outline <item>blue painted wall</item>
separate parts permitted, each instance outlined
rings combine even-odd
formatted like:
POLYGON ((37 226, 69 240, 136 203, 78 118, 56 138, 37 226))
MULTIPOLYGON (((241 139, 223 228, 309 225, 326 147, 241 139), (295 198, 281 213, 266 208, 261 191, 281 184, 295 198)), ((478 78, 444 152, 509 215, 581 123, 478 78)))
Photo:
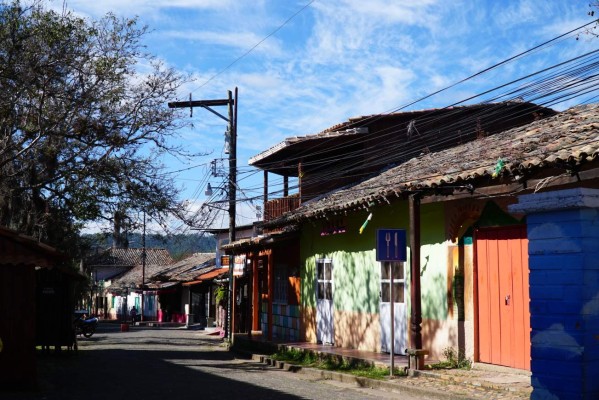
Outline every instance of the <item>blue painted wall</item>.
POLYGON ((592 207, 528 213, 529 260, 530 276, 531 345, 532 399, 599 399, 599 210, 592 207))

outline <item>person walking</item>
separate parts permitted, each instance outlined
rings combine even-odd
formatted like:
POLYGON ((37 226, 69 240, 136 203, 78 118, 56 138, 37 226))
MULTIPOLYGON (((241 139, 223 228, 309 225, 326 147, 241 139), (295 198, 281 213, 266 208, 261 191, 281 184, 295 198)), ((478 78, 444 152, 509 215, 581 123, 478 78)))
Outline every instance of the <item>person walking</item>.
POLYGON ((130 311, 130 314, 132 322, 134 323, 136 322, 137 314, 137 310, 135 306, 133 306, 130 311))

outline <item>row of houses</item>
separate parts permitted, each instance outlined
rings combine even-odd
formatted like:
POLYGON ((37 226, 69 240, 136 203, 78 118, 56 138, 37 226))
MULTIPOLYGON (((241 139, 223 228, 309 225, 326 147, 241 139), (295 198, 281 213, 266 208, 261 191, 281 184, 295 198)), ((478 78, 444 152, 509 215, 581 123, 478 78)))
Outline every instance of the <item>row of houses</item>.
POLYGON ((314 135, 291 137, 250 159, 250 164, 264 171, 265 201, 261 233, 222 246, 231 255, 246 259, 244 274, 234 279, 234 291, 248 299, 233 304, 235 315, 246 315, 243 323, 233 324, 236 332, 258 331, 266 341, 302 341, 370 351, 390 352, 390 307, 394 307, 394 351, 403 355, 409 349, 427 351, 431 360, 440 359, 445 348, 455 348, 473 361, 532 371, 533 398, 599 398, 599 336, 599 158, 599 105, 582 105, 560 112, 521 101, 356 117, 314 135), (283 198, 268 199, 270 174, 283 176, 283 198))
MULTIPOLYGON (((92 314, 108 320, 130 321, 134 319, 147 321, 183 324, 194 323, 209 327, 225 327, 225 306, 218 303, 216 293, 219 287, 228 287, 229 258, 218 249, 213 253, 197 253, 175 262, 166 249, 154 248, 107 248, 92 255, 86 259, 84 269, 90 276, 93 283, 88 302, 92 314), (134 307, 135 315, 130 312, 134 307)), ((216 229, 210 231, 221 244, 228 234, 228 230, 216 229)), ((251 236, 252 226, 238 229, 239 237, 251 236)))

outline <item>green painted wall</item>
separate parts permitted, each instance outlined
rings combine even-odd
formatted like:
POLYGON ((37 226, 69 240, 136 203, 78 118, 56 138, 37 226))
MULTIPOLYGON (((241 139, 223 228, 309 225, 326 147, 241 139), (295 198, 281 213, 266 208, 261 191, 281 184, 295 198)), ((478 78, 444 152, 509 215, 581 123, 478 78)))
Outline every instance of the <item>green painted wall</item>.
MULTIPOLYGON (((375 261, 375 233, 377 228, 402 228, 408 230, 408 207, 406 201, 395 203, 391 206, 380 206, 372 209, 373 217, 361 236, 358 230, 369 214, 366 210, 345 217, 346 233, 326 236, 321 236, 322 223, 318 222, 305 224, 302 228, 301 242, 302 278, 302 306, 316 307, 315 284, 315 270, 316 260, 320 258, 328 258, 333 260, 334 270, 334 301, 336 310, 370 313, 378 313, 379 307, 380 276, 379 263, 375 261)), ((447 315, 446 286, 446 270, 445 219, 443 204, 422 205, 421 219, 422 253, 421 275, 423 302, 423 318, 445 319, 447 315)), ((409 259, 406 266, 406 280, 409 285, 409 259)), ((409 290, 405 294, 409 301, 409 290)))
POLYGON ((422 317, 428 319, 445 320, 448 314, 447 303, 447 248, 445 224, 446 218, 443 204, 437 203, 430 205, 422 205, 421 210, 421 294, 422 317))

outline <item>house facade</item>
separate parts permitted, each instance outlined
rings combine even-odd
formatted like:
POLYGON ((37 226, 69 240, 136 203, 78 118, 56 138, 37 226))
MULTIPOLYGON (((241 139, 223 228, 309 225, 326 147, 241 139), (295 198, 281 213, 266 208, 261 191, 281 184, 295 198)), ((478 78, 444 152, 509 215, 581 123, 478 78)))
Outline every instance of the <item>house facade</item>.
MULTIPOLYGON (((92 288, 90 306, 91 313, 102 318, 123 320, 128 319, 131 307, 135 306, 137 310, 141 311, 141 296, 136 296, 136 291, 141 290, 142 280, 142 275, 145 275, 146 282, 152 274, 173 263, 171 256, 166 249, 149 248, 145 249, 145 272, 143 266, 143 256, 144 250, 140 248, 109 248, 88 257, 85 262, 84 268, 91 278, 93 284, 92 288)), ((156 293, 148 290, 147 296, 144 296, 144 316, 150 319, 155 319, 158 311, 156 293)))
MULTIPOLYGON (((329 175, 346 181, 344 186, 304 192, 303 182, 311 178, 315 189, 327 174, 318 177, 315 164, 305 162, 315 142, 294 138, 255 157, 256 165, 275 165, 276 154, 283 154, 302 168, 309 164, 313 170, 299 170, 297 201, 278 201, 279 214, 265 205, 264 236, 232 244, 227 248, 237 253, 262 255, 268 262, 265 294, 253 298, 267 314, 259 318, 263 336, 274 339, 276 249, 282 245, 278 235, 295 235, 286 247, 298 246, 298 263, 300 281, 299 340, 374 351, 389 351, 390 307, 395 311, 395 351, 401 353, 407 348, 429 350, 431 360, 439 358, 447 347, 458 349, 474 361, 531 370, 535 399, 550 395, 594 398, 599 390, 591 377, 598 369, 597 344, 590 339, 596 332, 599 312, 595 309, 597 269, 591 266, 597 242, 595 223, 597 216, 596 190, 599 186, 598 163, 599 124, 597 104, 577 107, 493 134, 481 134, 468 143, 454 143, 436 151, 424 151, 406 160, 385 158, 396 163, 351 184, 340 174, 329 175), (378 262, 377 251, 394 253, 405 242, 406 262, 378 262), (377 239, 377 229, 405 229, 405 241, 389 236, 377 239), (563 360, 573 369, 566 374, 558 367, 563 360), (571 386, 557 384, 563 376, 570 380, 571 386), (291 148, 297 144, 299 152, 295 158, 291 148), (542 207, 535 200, 547 197, 542 207), (569 306, 556 306, 562 300, 569 306)), ((325 138, 325 133, 317 135, 319 156, 327 154, 322 145, 328 143, 339 151, 339 143, 325 138)), ((422 126, 417 121, 405 127, 407 136, 411 128, 422 126)), ((356 137, 351 133, 342 140, 352 142, 356 137)), ((520 114, 508 109, 504 118, 520 114)), ((288 291, 292 285, 291 274, 287 275, 288 291)), ((253 288, 260 288, 261 281, 255 278, 253 288)))
POLYGON ((208 326, 210 320, 214 320, 216 312, 212 299, 213 295, 211 289, 212 279, 225 271, 214 272, 217 268, 215 262, 215 253, 195 253, 170 265, 166 266, 150 275, 150 282, 149 287, 156 291, 160 305, 157 320, 161 322, 192 323, 200 323, 208 326))

